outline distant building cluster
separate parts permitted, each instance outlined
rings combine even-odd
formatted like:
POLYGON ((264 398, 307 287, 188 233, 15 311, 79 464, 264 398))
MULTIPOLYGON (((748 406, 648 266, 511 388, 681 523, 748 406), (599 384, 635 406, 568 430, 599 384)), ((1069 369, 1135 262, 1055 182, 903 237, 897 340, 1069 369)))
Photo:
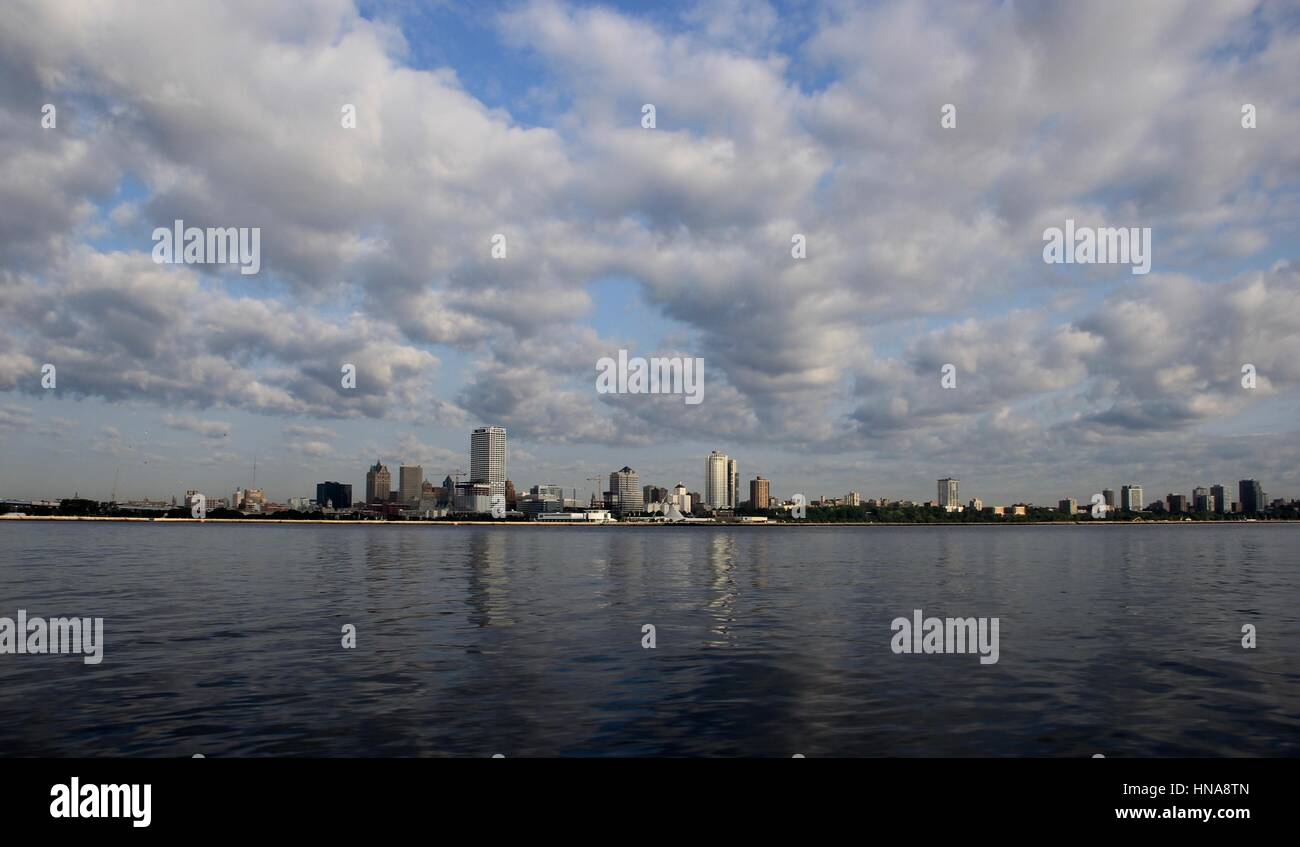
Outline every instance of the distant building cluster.
MULTIPOLYGON (((353 484, 327 480, 316 484, 314 497, 294 497, 282 504, 269 501, 261 487, 236 488, 230 497, 211 498, 195 490, 186 491, 183 507, 187 512, 202 501, 208 515, 228 510, 248 515, 270 515, 287 511, 376 518, 434 519, 461 516, 489 516, 499 519, 593 522, 761 521, 803 517, 807 508, 835 509, 835 519, 865 519, 865 509, 878 513, 943 513, 956 520, 1028 517, 1041 520, 1054 514, 1071 518, 1081 515, 1205 519, 1217 516, 1267 516, 1300 517, 1300 501, 1268 500, 1258 479, 1240 480, 1234 501, 1228 488, 1221 484, 1194 487, 1190 494, 1170 492, 1165 498, 1146 503, 1142 485, 1133 483, 1101 490, 1085 499, 1063 498, 1052 507, 1037 507, 1028 503, 991 505, 976 497, 962 504, 958 478, 938 478, 935 499, 924 503, 883 498, 865 498, 856 490, 842 496, 809 498, 800 492, 783 499, 773 495, 771 482, 761 474, 748 481, 748 499, 743 499, 737 459, 715 450, 705 458, 703 491, 691 490, 680 481, 671 488, 642 483, 639 472, 628 465, 587 481, 596 484, 585 503, 574 489, 567 491, 555 483, 539 483, 520 493, 507 475, 507 431, 500 426, 483 426, 470 432, 468 470, 453 469, 438 483, 426 479, 422 465, 400 463, 396 487, 390 469, 379 459, 365 471, 364 499, 353 498, 353 484)), ((144 500, 103 504, 118 512, 160 513, 183 508, 173 497, 171 502, 144 500)), ((0 513, 21 514, 23 509, 47 510, 59 505, 28 501, 0 500, 0 513)))

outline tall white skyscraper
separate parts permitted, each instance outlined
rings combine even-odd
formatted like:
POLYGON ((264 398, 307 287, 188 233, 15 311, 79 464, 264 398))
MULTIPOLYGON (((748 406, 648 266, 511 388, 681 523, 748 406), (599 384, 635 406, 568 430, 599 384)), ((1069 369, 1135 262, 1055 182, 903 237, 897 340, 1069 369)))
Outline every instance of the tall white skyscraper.
POLYGON ((729 459, 725 454, 713 451, 706 460, 706 467, 704 501, 705 505, 715 509, 728 507, 729 459))
POLYGON ((505 495, 506 469, 506 431, 504 427, 491 426, 477 428, 471 433, 470 456, 470 482, 487 484, 490 489, 490 495, 505 495))
POLYGON ((948 510, 960 505, 960 499, 958 491, 959 487, 959 480, 950 478, 939 479, 937 484, 938 502, 939 506, 948 510))

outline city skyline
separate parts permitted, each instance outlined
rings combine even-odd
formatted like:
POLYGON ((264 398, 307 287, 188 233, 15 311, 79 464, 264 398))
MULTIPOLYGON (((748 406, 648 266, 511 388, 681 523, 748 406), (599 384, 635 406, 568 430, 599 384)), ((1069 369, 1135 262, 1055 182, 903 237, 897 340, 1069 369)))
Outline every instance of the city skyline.
POLYGON ((356 467, 420 465, 432 479, 464 465, 463 432, 486 420, 511 431, 510 477, 576 487, 626 465, 657 485, 699 480, 699 457, 717 448, 740 462, 724 487, 740 493, 757 472, 782 491, 883 493, 924 502, 941 475, 981 482, 969 492, 991 502, 1055 502, 1140 480, 1149 497, 1253 476, 1284 497, 1300 490, 1300 271, 1297 230, 1300 40, 1287 4, 1166 4, 1144 11, 1142 27, 1116 29, 1086 7, 923 4, 587 4, 525 0, 489 10, 443 3, 420 14, 383 2, 294 5, 282 11, 215 4, 192 8, 87 7, 82 15, 27 1, 0 21, 2 160, 24 165, 0 186, 0 341, 0 486, 8 496, 159 496, 260 486, 281 503, 333 479, 362 490, 356 467), (599 361, 622 353, 698 361, 699 404, 661 393, 597 391, 599 361), (1144 275, 1123 264, 1049 263, 1043 233, 1075 224, 1144 233, 1144 275), (233 229, 260 253, 240 266, 159 256, 153 236, 189 227, 233 229), (271 55, 302 58, 290 95, 271 55), (914 42, 950 46, 939 58, 897 48, 914 42))
MULTIPOLYGON (((578 507, 590 506, 609 509, 614 515, 641 514, 652 501, 651 492, 662 496, 661 501, 678 505, 689 489, 679 481, 672 490, 652 482, 643 486, 639 471, 626 465, 608 474, 608 486, 601 486, 601 477, 586 477, 591 493, 587 503, 577 496, 579 488, 560 485, 551 480, 517 484, 507 474, 508 433, 504 427, 488 425, 470 431, 467 472, 457 468, 444 477, 442 499, 454 509, 489 512, 489 502, 499 494, 513 511, 516 491, 530 492, 519 497, 536 499, 540 490, 578 507)), ((1191 496, 1172 489, 1165 497, 1145 500, 1142 484, 1123 483, 1118 500, 1114 489, 1107 486, 1082 501, 1071 496, 1057 501, 1057 510, 1067 514, 1091 510, 1097 497, 1106 509, 1136 512, 1146 510, 1221 514, 1262 512, 1272 500, 1290 501, 1296 498, 1268 495, 1259 479, 1238 479, 1236 501, 1223 483, 1193 486, 1191 496)), ((392 474, 381 458, 366 469, 363 501, 352 498, 352 485, 329 480, 315 484, 315 498, 299 495, 286 497, 278 503, 261 488, 236 487, 229 501, 230 508, 259 510, 266 503, 289 507, 313 501, 320 507, 337 498, 346 507, 365 509, 375 505, 396 503, 409 510, 425 507, 426 487, 433 485, 421 466, 401 462, 399 486, 392 487, 392 474)), ((864 499, 857 489, 829 496, 802 490, 773 495, 770 480, 759 474, 745 484, 738 475, 738 460, 714 449, 705 459, 703 486, 695 501, 711 511, 731 511, 742 507, 768 509, 772 504, 791 503, 794 496, 802 496, 805 503, 829 503, 857 506, 864 499), (748 485, 749 499, 741 499, 741 491, 748 485), (760 492, 761 504, 754 501, 755 492, 760 492)), ((1041 508, 1051 506, 1028 498, 1011 498, 1000 503, 975 495, 962 502, 959 478, 947 477, 937 479, 937 495, 931 500, 869 494, 867 502, 926 504, 948 512, 1026 504, 1041 508)), ((216 503, 223 499, 194 488, 186 490, 183 505, 189 509, 192 495, 203 493, 216 503)), ((0 491, 0 499, 23 500, 0 491)), ((155 501, 146 496, 137 502, 166 502, 166 497, 155 501)))

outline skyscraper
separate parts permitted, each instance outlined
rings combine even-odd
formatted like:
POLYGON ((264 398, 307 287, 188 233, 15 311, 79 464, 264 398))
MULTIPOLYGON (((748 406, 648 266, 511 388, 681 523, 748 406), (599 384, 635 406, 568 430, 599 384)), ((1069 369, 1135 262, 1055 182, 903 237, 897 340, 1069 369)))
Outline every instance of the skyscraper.
POLYGON ((1227 514, 1230 510, 1231 504, 1227 497, 1225 486, 1217 484, 1211 486, 1210 491, 1211 497, 1213 504, 1213 510, 1215 514, 1227 514))
POLYGON ((769 481, 764 478, 761 475, 750 481, 750 508, 755 509, 764 509, 768 508, 770 493, 769 481))
POLYGON ((423 472, 421 466, 414 466, 400 465, 399 470, 399 486, 401 502, 408 505, 418 504, 421 494, 421 488, 423 481, 423 472))
POLYGON ((1144 499, 1142 486, 1134 484, 1130 484, 1121 486, 1121 493, 1120 506, 1121 510, 1132 512, 1138 512, 1143 510, 1144 504, 1144 499))
POLYGON ((729 475, 728 458, 725 454, 713 451, 706 460, 706 467, 704 501, 707 506, 714 509, 727 508, 727 492, 729 475))
POLYGON ((1239 480, 1239 502, 1242 513, 1249 514, 1262 512, 1265 504, 1265 496, 1261 484, 1257 479, 1239 480))
POLYGON ((1209 490, 1201 485, 1193 489, 1191 504, 1192 511, 1196 513, 1207 513, 1213 511, 1213 502, 1209 490))
POLYGON ((625 466, 621 470, 611 473, 609 488, 613 501, 610 505, 619 515, 640 513, 644 511, 643 493, 640 487, 638 473, 629 467, 625 466))
POLYGON ((470 482, 488 484, 491 495, 505 495, 506 470, 506 428, 494 426, 475 428, 471 434, 470 457, 470 482))
POLYGON ((328 481, 317 485, 315 502, 322 507, 331 507, 335 509, 342 510, 350 508, 352 504, 352 484, 344 484, 334 481, 328 481))
POLYGON ((645 504, 656 503, 667 503, 670 495, 669 489, 652 485, 647 485, 643 487, 643 501, 645 504))
POLYGON ((1108 512, 1114 510, 1116 506, 1115 491, 1107 488, 1102 490, 1103 500, 1108 512))
POLYGON ((727 507, 733 509, 738 506, 739 490, 739 482, 738 465, 735 459, 728 459, 727 466, 727 507))
POLYGON ((391 475, 388 469, 377 459, 375 465, 370 468, 366 476, 366 504, 388 501, 391 488, 391 475))
POLYGON ((960 505, 959 488, 959 480, 951 478, 938 479, 937 485, 938 491, 938 502, 939 506, 949 511, 960 505))

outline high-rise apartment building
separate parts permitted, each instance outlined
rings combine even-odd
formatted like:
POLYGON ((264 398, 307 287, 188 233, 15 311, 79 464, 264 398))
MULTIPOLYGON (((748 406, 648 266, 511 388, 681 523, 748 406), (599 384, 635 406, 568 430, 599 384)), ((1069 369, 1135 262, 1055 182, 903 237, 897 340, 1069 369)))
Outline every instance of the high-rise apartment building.
POLYGON ((739 478, 737 461, 733 459, 729 459, 727 463, 727 508, 735 509, 739 504, 739 478))
POLYGON ((626 466, 621 469, 610 474, 609 490, 612 502, 608 505, 619 515, 636 514, 644 511, 643 494, 639 482, 639 476, 635 470, 626 466))
POLYGON ((1134 484, 1129 484, 1121 486, 1120 501, 1120 506, 1121 510, 1132 512, 1138 512, 1143 510, 1144 504, 1144 499, 1142 486, 1134 484))
POLYGON ((750 508, 757 509, 767 509, 770 497, 770 490, 769 481, 760 475, 750 481, 750 508))
POLYGON ((1266 501, 1262 486, 1258 480, 1239 480, 1239 500, 1241 513, 1249 514, 1262 512, 1266 501))
POLYGON ((729 477, 728 456, 713 450, 706 460, 706 466, 704 500, 705 505, 714 509, 726 508, 729 477))
POLYGON ((399 470, 399 481, 400 501, 407 505, 417 505, 420 499, 423 480, 422 466, 416 466, 400 465, 399 470))
POLYGON ((488 484, 491 495, 505 495, 506 472, 506 445, 507 437, 505 428, 494 426, 475 428, 471 434, 470 457, 470 482, 488 484))
POLYGON ((938 497, 937 501, 940 507, 950 511, 961 505, 959 494, 959 480, 951 478, 945 478, 937 480, 938 497))
POLYGON ((378 459, 366 474, 366 504, 388 501, 391 489, 391 473, 378 459))

